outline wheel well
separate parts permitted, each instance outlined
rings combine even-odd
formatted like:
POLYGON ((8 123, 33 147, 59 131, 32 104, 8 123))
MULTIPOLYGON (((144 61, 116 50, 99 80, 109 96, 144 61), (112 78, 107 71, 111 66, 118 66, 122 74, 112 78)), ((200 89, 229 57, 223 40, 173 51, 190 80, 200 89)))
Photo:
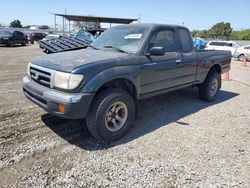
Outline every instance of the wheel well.
POLYGON ((217 64, 215 65, 214 65, 210 68, 210 72, 213 71, 217 72, 217 73, 221 74, 221 66, 217 64))
POLYGON ((122 89, 126 91, 131 94, 131 95, 136 101, 137 97, 137 91, 135 86, 132 81, 131 81, 127 79, 115 79, 110 81, 109 81, 105 83, 98 89, 97 93, 103 90, 110 88, 117 88, 122 89))

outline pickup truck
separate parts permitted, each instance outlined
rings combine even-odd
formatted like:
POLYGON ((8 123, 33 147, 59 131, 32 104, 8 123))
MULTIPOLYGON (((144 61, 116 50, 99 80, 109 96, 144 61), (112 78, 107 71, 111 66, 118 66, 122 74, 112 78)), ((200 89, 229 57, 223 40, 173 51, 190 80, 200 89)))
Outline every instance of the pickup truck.
POLYGON ((136 113, 137 105, 137 101, 143 99, 186 87, 191 86, 195 86, 199 87, 199 95, 202 100, 211 101, 215 100, 221 85, 221 74, 229 71, 231 60, 231 53, 224 51, 216 51, 194 50, 192 39, 190 32, 186 27, 173 25, 149 24, 131 24, 118 26, 108 29, 99 37, 86 49, 47 55, 35 58, 28 64, 28 73, 23 79, 23 90, 26 97, 50 113, 64 118, 77 119, 85 118, 88 129, 93 136, 105 142, 111 142, 120 138, 126 134, 132 126, 136 113))
POLYGON ((5 30, 0 30, 0 44, 4 44, 10 47, 12 47, 16 44, 22 44, 20 45, 25 46, 28 42, 27 35, 26 35, 20 31, 14 30, 15 31, 9 30, 7 30, 3 29, 5 30))

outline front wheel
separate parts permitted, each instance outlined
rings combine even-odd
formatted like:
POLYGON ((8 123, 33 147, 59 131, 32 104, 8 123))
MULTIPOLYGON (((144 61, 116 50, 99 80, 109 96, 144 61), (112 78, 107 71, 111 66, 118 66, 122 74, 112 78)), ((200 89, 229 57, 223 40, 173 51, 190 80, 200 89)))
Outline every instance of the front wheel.
POLYGON ((221 85, 221 77, 219 73, 217 72, 212 71, 208 73, 207 77, 204 82, 204 83, 201 84, 199 88, 199 94, 201 99, 207 101, 212 101, 216 99, 219 89, 220 91, 221 85))
POLYGON ((25 41, 21 43, 22 46, 26 46, 26 41, 25 41))
POLYGON ((10 40, 7 45, 7 46, 12 47, 14 46, 14 41, 12 40, 10 40))
POLYGON ((98 94, 93 103, 92 107, 91 107, 87 116, 87 126, 91 134, 98 139, 107 142, 111 142, 116 140, 124 136, 129 130, 132 125, 135 115, 135 105, 134 100, 129 93, 123 90, 117 89, 108 89, 98 94))
POLYGON ((238 56, 238 59, 241 61, 245 60, 244 59, 244 55, 242 54, 238 56))

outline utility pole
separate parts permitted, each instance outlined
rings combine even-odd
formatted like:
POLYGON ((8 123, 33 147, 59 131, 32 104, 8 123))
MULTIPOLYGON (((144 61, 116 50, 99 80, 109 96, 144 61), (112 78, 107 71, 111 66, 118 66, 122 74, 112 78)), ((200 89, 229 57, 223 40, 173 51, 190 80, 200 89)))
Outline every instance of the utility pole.
POLYGON ((141 15, 140 13, 137 21, 139 24, 141 21, 141 15))
POLYGON ((54 15, 54 32, 56 32, 56 23, 57 25, 56 20, 56 15, 54 15))
MULTIPOLYGON (((64 30, 65 32, 67 28, 65 27, 67 27, 66 20, 65 18, 64 22, 65 20, 64 24, 64 28, 65 26, 64 30)), ((65 16, 67 13, 67 9, 65 9, 65 16)))

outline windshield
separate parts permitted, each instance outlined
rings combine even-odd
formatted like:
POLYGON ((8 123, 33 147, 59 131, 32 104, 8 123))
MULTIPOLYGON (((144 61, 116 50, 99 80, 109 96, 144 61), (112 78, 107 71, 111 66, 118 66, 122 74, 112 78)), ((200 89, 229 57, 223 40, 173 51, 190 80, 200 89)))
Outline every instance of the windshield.
POLYGON ((145 27, 141 26, 136 26, 132 27, 128 26, 130 27, 120 27, 114 28, 107 30, 100 35, 92 44, 93 47, 100 49, 108 48, 112 47, 128 53, 135 53, 138 51, 139 47, 141 44, 143 39, 147 33, 149 29, 145 27))

